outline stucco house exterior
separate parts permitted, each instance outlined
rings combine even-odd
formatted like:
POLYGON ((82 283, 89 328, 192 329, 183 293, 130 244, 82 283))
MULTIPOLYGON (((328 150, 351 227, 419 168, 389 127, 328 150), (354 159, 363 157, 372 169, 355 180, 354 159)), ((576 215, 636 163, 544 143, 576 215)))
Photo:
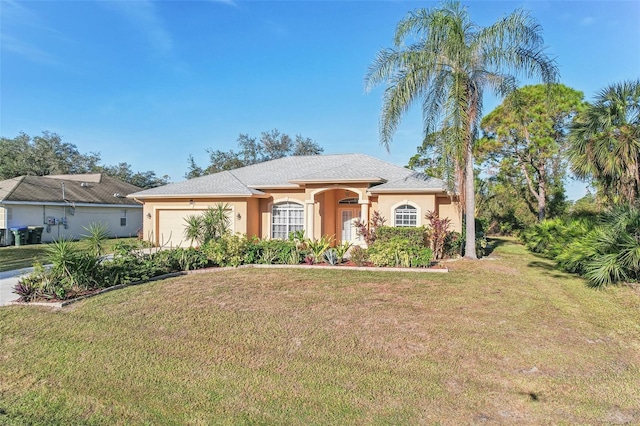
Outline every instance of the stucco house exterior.
POLYGON ((94 222, 101 222, 107 225, 109 234, 115 237, 123 237, 136 236, 138 229, 142 228, 142 205, 125 196, 131 193, 140 191, 140 188, 103 174, 79 174, 71 175, 26 176, 0 181, 0 229, 6 236, 2 239, 6 244, 12 240, 9 229, 13 227, 36 226, 43 226, 42 241, 49 242, 63 237, 69 239, 79 239, 88 232, 83 228, 94 222))
POLYGON ((232 231, 265 239, 287 238, 291 231, 304 230, 305 237, 318 239, 324 235, 335 236, 336 242, 347 241, 362 245, 363 241, 356 234, 354 222, 358 217, 368 221, 375 210, 388 220, 385 224, 391 226, 420 226, 428 223, 424 217, 427 211, 436 211, 442 217, 449 217, 452 223, 451 230, 461 231, 461 217, 456 197, 449 193, 444 181, 362 154, 339 154, 334 155, 296 156, 282 158, 133 193, 127 196, 143 203, 145 237, 159 245, 186 246, 190 243, 184 236, 186 216, 199 214, 218 203, 228 204, 232 231))

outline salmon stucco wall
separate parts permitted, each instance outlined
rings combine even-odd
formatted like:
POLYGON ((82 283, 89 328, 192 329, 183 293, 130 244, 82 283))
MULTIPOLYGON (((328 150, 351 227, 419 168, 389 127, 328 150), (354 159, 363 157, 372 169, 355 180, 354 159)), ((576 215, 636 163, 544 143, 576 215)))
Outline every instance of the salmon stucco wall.
POLYGON ((185 218, 191 215, 200 215, 210 207, 215 207, 218 203, 227 204, 232 233, 250 234, 252 229, 256 229, 255 222, 248 221, 247 199, 241 198, 178 198, 174 199, 144 199, 144 213, 143 226, 145 238, 157 245, 178 246, 188 246, 192 244, 184 237, 185 218), (161 217, 167 218, 171 216, 171 224, 168 220, 160 221, 161 217))
POLYGON ((425 214, 429 211, 434 211, 438 213, 441 218, 447 217, 451 219, 451 225, 449 229, 453 231, 461 232, 461 215, 458 208, 458 204, 451 201, 450 197, 446 196, 438 196, 435 194, 379 194, 377 200, 372 205, 372 209, 379 211, 382 216, 386 219, 385 225, 390 226, 395 226, 395 209, 405 204, 415 207, 417 211, 418 226, 423 225, 428 227, 429 221, 425 218, 425 214))

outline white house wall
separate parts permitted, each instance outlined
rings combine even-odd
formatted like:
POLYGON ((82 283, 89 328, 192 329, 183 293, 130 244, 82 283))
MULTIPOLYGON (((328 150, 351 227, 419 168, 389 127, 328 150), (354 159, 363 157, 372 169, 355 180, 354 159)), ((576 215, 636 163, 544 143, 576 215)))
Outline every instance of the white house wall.
POLYGON ((69 239, 81 239, 83 234, 87 234, 85 227, 92 223, 106 223, 110 237, 136 237, 138 229, 142 228, 142 208, 137 206, 95 207, 76 206, 76 208, 51 205, 16 205, 10 205, 12 209, 12 216, 5 228, 25 226, 41 226, 45 228, 42 235, 42 242, 49 242, 62 237, 69 239), (126 226, 121 226, 121 218, 126 211, 126 226), (63 220, 66 216, 66 228, 63 220), (48 224, 53 222, 57 224, 48 224))

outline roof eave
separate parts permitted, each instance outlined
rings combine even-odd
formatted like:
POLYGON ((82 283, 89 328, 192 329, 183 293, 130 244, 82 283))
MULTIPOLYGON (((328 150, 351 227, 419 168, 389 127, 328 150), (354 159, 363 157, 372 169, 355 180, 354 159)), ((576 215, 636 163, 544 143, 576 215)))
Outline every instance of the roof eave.
POLYGON ((372 177, 370 178, 363 178, 349 179, 341 178, 329 179, 325 178, 319 179, 299 179, 289 180, 289 182, 300 184, 319 184, 326 183, 330 184, 341 183, 384 183, 387 181, 385 179, 378 177, 372 177))
POLYGON ((375 188, 370 188, 367 192, 371 194, 375 194, 398 193, 417 193, 436 194, 440 193, 445 194, 448 192, 445 189, 439 188, 427 188, 419 189, 415 188, 393 189, 380 189, 376 190, 375 188))
POLYGON ((190 198, 266 198, 269 196, 266 194, 235 194, 213 193, 182 194, 146 194, 142 195, 133 193, 126 196, 128 197, 126 198, 139 199, 141 200, 146 199, 167 198, 171 199, 190 198))

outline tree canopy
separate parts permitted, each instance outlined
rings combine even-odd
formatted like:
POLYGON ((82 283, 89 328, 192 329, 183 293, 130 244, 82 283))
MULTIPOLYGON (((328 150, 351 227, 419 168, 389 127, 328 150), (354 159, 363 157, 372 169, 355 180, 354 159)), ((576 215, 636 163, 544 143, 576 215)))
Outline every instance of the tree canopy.
POLYGON ((76 145, 62 141, 62 139, 58 134, 44 131, 41 136, 32 137, 22 132, 15 138, 0 137, 0 180, 8 179, 24 175, 44 176, 62 174, 103 173, 142 188, 149 188, 166 184, 169 180, 169 176, 159 177, 153 171, 139 172, 134 172, 129 164, 123 162, 115 166, 106 166, 100 165, 101 159, 100 154, 93 152, 86 154, 81 154, 76 145))
POLYGON ((445 1, 433 9, 419 9, 409 13, 396 27, 393 48, 382 49, 370 66, 365 81, 367 91, 382 83, 386 84, 380 122, 380 142, 388 148, 400 120, 415 102, 421 102, 425 136, 438 131, 441 137, 435 139, 441 146, 442 158, 456 168, 448 176, 456 176, 465 212, 465 257, 476 258, 475 241, 475 207, 473 150, 482 114, 482 101, 485 90, 489 89, 502 96, 516 88, 515 72, 530 77, 541 77, 544 82, 555 82, 557 75, 555 63, 545 54, 541 27, 527 12, 517 10, 484 29, 471 21, 467 8, 461 6, 460 1, 445 1))
POLYGON ((515 176, 523 180, 529 192, 536 201, 538 221, 545 218, 547 203, 551 195, 561 188, 566 171, 567 134, 572 120, 583 107, 583 93, 560 84, 525 86, 515 91, 505 98, 503 102, 482 120, 481 125, 485 137, 477 141, 476 153, 492 167, 502 170, 505 174, 515 176))
POLYGON ((191 154, 188 159, 188 170, 184 177, 188 179, 222 171, 234 169, 262 162, 289 156, 318 155, 325 150, 311 139, 298 135, 293 140, 289 135, 282 133, 276 129, 262 132, 259 139, 252 137, 247 134, 240 134, 237 140, 238 151, 231 150, 227 151, 208 149, 210 165, 205 168, 199 166, 191 154))
POLYGON ((600 197, 616 203, 624 202, 633 203, 640 198, 640 79, 614 84, 603 89, 581 114, 577 116, 571 128, 569 137, 571 142, 570 156, 573 172, 582 179, 594 179, 600 197))

